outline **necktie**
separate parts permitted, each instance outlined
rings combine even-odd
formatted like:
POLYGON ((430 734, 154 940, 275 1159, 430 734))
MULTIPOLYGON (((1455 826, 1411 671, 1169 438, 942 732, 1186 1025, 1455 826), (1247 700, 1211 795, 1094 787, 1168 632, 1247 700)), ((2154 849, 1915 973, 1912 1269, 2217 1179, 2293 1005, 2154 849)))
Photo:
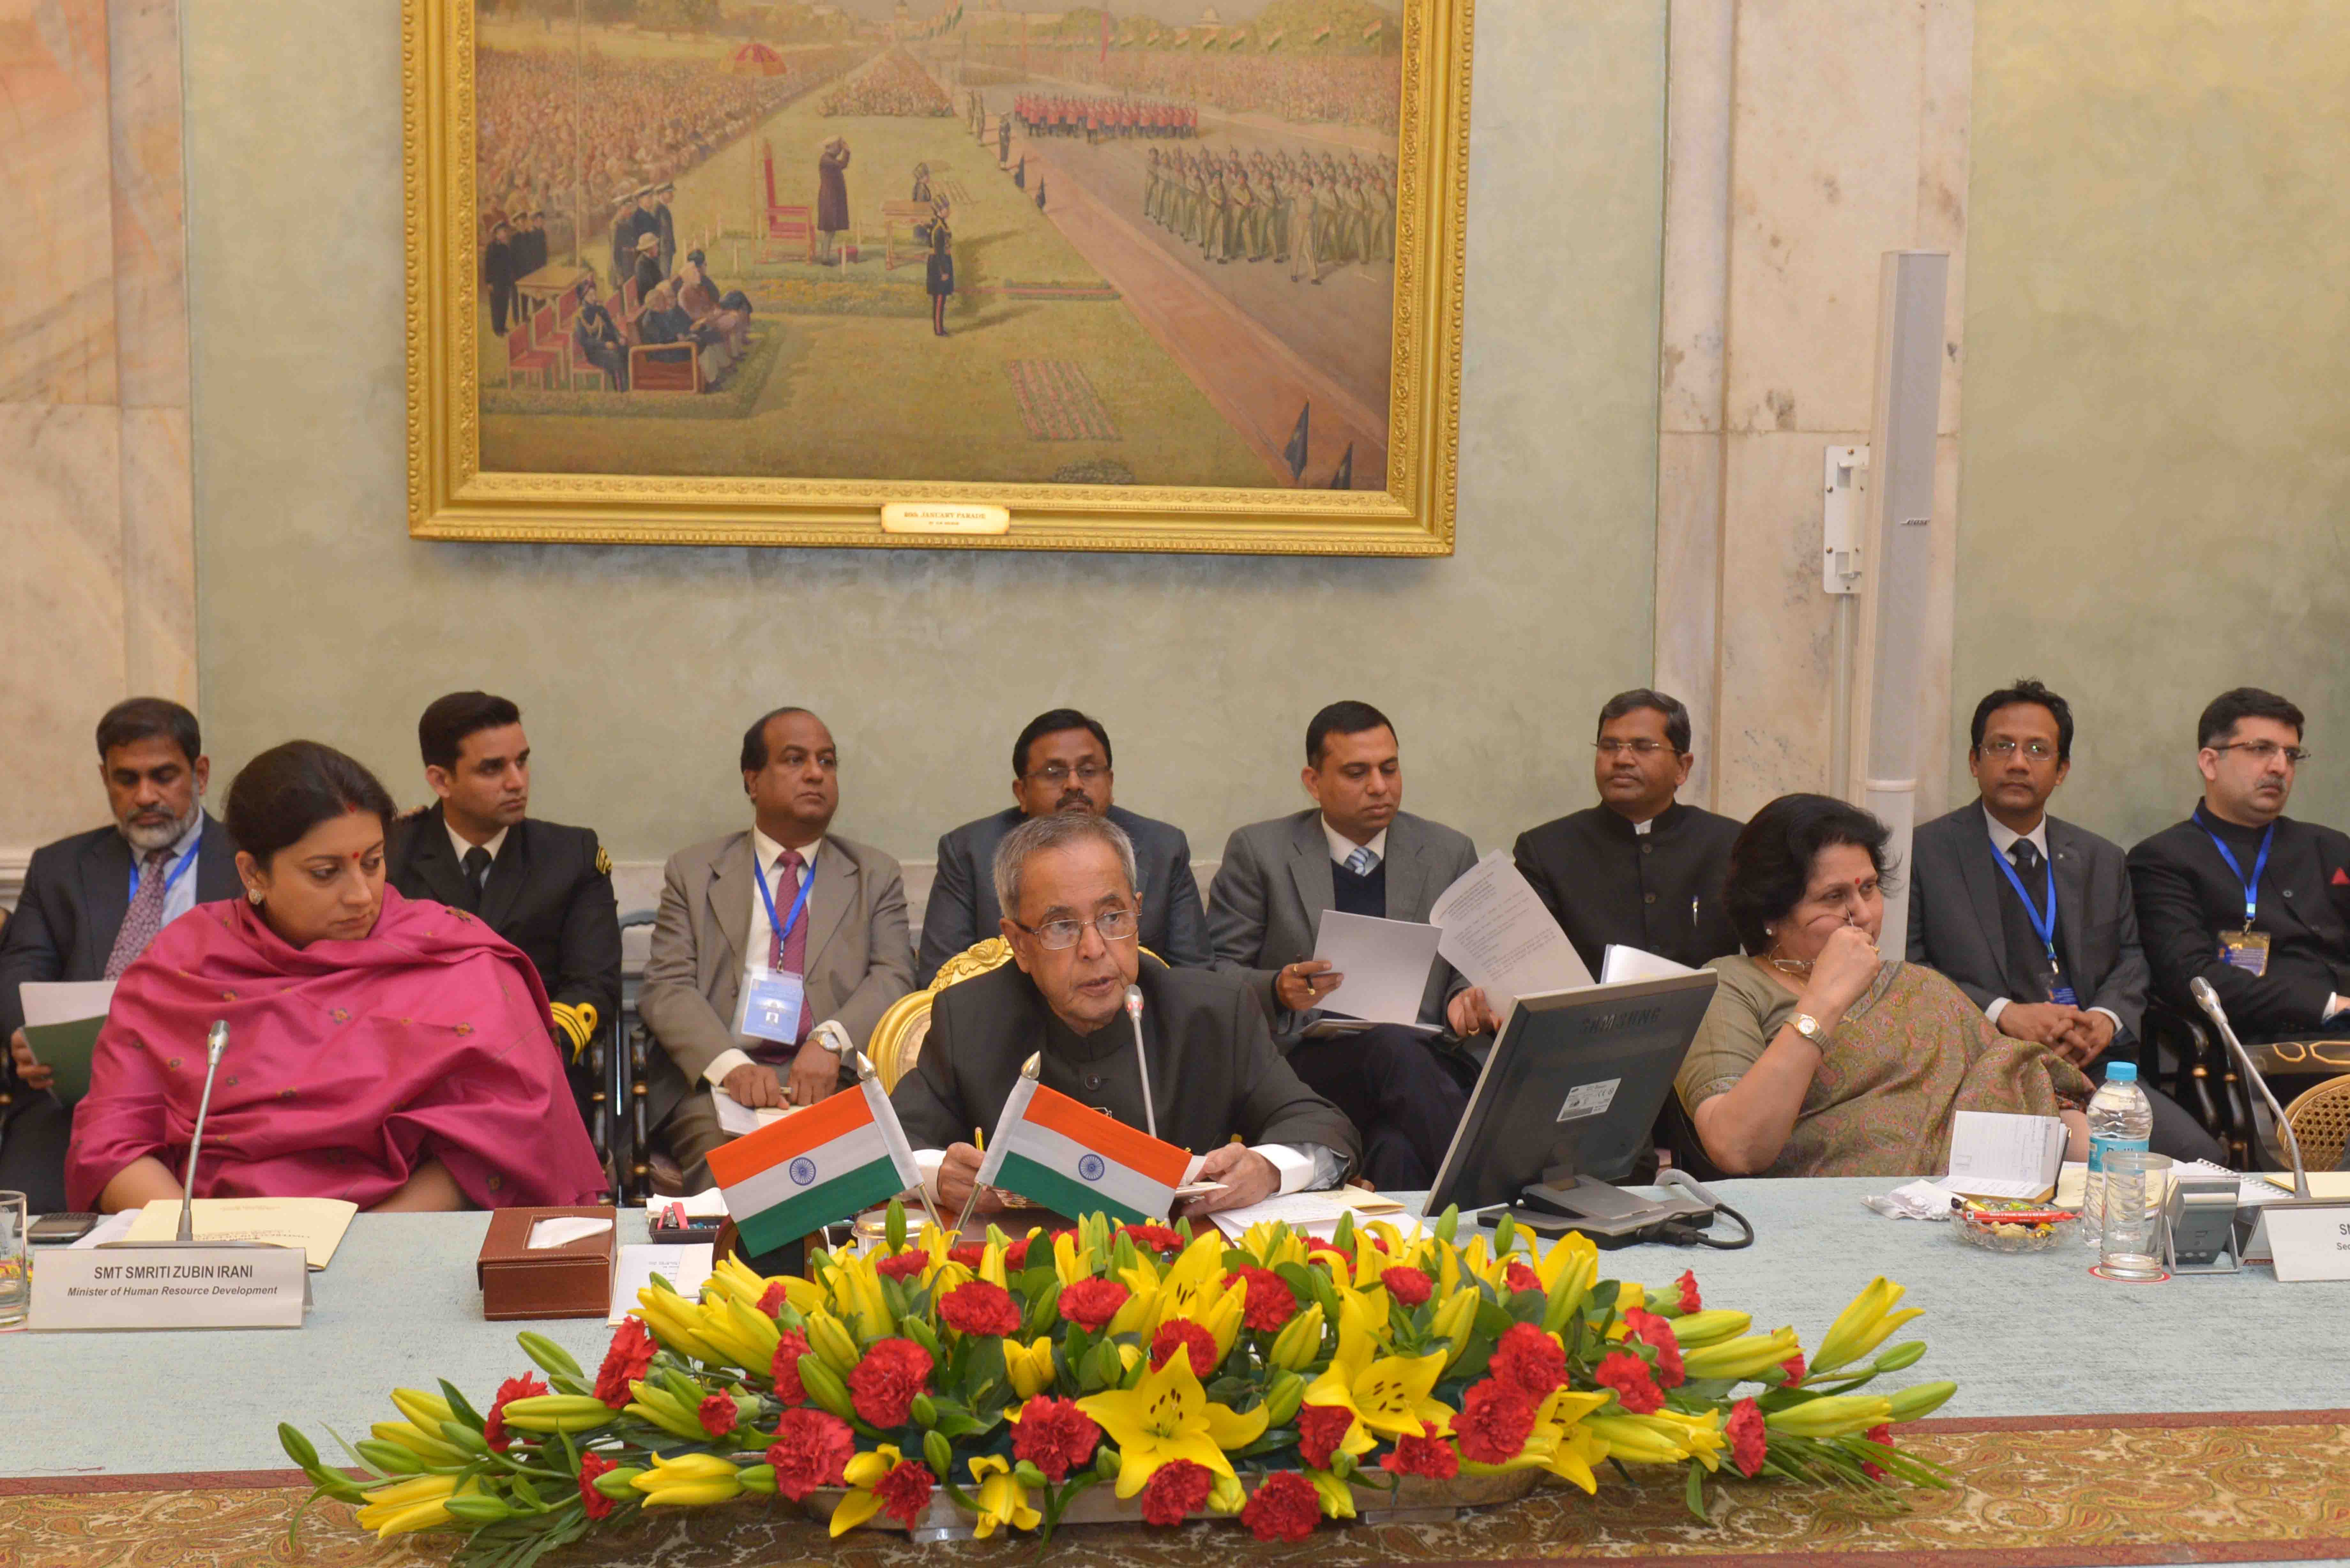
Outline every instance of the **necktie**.
MULTIPOLYGON (((2051 974, 2046 951, 2020 904, 2004 915, 2010 963, 2023 1001, 2040 1002, 2049 999, 2051 974)), ((2009 850, 2009 858, 2031 900, 2044 910, 2045 891, 2044 859, 2031 840, 2019 837, 2009 850)))
POLYGON ((1366 846, 1358 846, 1353 850, 1345 862, 1346 867, 1356 876, 1367 877, 1378 863, 1378 857, 1366 846))
POLYGON ((111 950, 102 978, 116 979, 138 958, 161 929, 167 896, 167 867, 172 855, 169 847, 153 849, 146 854, 137 889, 111 950))
MULTIPOLYGON (((2035 845, 2028 838, 2018 838, 2012 846, 2009 853, 2011 860, 2021 877, 2028 879, 2039 872, 2042 863, 2042 857, 2035 845)), ((2027 879, 2025 887, 2029 888, 2033 885, 2027 879)))
POLYGON ((492 857, 485 846, 476 846, 468 849, 463 858, 463 867, 467 886, 467 909, 478 913, 484 898, 486 877, 492 863, 492 857))
MULTIPOLYGON (((770 970, 805 975, 809 910, 803 907, 795 922, 789 913, 799 889, 804 861, 797 851, 787 847, 776 862, 780 871, 775 894, 777 917, 792 925, 788 938, 771 931, 770 970)), ((813 1024, 810 1007, 804 994, 795 1041, 805 1041, 813 1024)))

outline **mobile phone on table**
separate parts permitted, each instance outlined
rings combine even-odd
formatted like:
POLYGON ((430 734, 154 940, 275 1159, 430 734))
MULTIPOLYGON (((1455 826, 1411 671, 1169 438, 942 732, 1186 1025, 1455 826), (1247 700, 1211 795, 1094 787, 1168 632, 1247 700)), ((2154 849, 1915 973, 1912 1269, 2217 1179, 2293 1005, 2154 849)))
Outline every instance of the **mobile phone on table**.
POLYGON ((42 1215, 31 1223, 26 1234, 33 1245, 67 1243, 81 1239, 96 1227, 102 1217, 94 1213, 71 1212, 42 1215))

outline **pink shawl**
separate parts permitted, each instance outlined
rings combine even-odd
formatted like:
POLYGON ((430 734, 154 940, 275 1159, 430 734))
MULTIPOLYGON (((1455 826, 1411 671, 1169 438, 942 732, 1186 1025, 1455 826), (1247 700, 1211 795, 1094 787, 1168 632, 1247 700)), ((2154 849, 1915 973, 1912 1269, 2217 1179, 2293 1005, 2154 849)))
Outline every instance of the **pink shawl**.
POLYGON ((231 1031, 214 1087, 196 1183, 196 1195, 339 1197, 369 1209, 397 1191, 417 1168, 437 1157, 472 1202, 485 1207, 588 1203, 604 1186, 601 1168, 576 1111, 548 1028, 548 1003, 531 962, 473 916, 385 888, 378 921, 369 937, 291 948, 242 898, 205 904, 166 927, 121 978, 94 1057, 90 1092, 76 1109, 66 1175, 71 1206, 92 1210, 106 1183, 141 1156, 154 1156, 181 1178, 204 1077, 206 1032, 216 1019, 231 1031))

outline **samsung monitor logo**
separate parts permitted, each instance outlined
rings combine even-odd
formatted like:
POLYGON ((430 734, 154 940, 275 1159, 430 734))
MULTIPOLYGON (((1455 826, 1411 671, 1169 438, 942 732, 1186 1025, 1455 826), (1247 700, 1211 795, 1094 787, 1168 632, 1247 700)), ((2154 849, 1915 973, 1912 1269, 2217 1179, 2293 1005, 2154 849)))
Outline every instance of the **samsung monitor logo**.
POLYGON ((1652 1007, 1609 1013, 1582 1020, 1577 1033, 1587 1035, 1652 1026, 1661 1020, 1663 1009, 1652 1007))

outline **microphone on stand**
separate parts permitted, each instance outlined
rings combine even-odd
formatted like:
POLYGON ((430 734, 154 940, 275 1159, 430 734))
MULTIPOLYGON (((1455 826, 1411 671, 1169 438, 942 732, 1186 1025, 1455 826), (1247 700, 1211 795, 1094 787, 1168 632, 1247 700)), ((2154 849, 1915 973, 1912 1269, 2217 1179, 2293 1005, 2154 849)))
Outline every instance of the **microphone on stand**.
POLYGON ((1155 1116, 1141 1027, 1141 1018, 1144 1005, 1143 993, 1138 984, 1129 984, 1124 992, 1124 1005, 1132 1031, 1146 1116, 1147 1130, 1153 1138, 1157 1137, 1155 1116))
POLYGON ((2301 1203, 2314 1201, 2298 1140, 2283 1111, 2248 1052, 2233 1032, 2214 988, 2200 975, 2190 980, 2189 991, 2201 1010, 2211 1019, 2240 1067, 2257 1088, 2272 1112, 2290 1156, 2294 1181, 2294 1200, 2301 1203))
POLYGON ((228 1025, 224 1020, 215 1020, 207 1035, 207 1069, 182 1180, 183 1194, 176 1235, 178 1244, 190 1244, 194 1241, 192 1223, 192 1196, 198 1159, 216 1072, 228 1040, 228 1025))

